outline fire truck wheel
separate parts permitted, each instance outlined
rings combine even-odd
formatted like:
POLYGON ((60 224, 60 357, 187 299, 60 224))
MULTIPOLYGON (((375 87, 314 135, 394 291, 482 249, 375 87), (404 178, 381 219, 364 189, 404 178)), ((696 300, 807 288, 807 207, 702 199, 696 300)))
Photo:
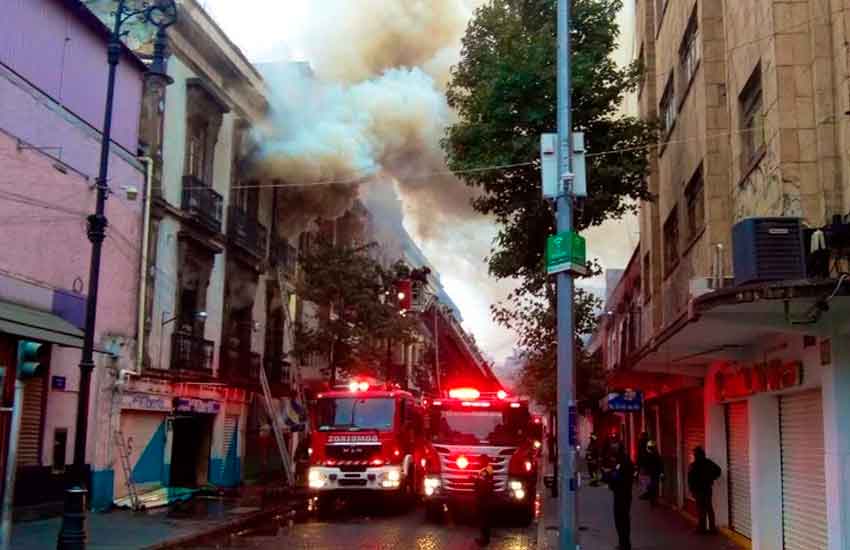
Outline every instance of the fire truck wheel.
POLYGON ((525 504, 518 510, 517 519, 521 527, 528 527, 533 522, 535 514, 535 504, 533 499, 529 499, 526 504, 525 504))
POLYGON ((404 485, 400 488, 396 498, 400 509, 405 511, 409 510, 414 506, 416 501, 415 480, 415 472, 412 467, 410 473, 405 478, 404 485))
POLYGON ((334 495, 326 494, 319 494, 317 500, 318 517, 321 519, 329 519, 334 515, 336 503, 336 499, 334 495))

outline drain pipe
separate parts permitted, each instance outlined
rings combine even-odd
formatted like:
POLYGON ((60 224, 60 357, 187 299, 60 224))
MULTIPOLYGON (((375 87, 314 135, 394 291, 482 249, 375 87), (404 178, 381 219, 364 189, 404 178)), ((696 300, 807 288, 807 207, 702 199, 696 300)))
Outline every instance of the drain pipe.
POLYGON ((147 283, 149 240, 153 171, 154 162, 152 157, 147 156, 137 158, 146 165, 146 180, 142 235, 140 271, 140 281, 138 297, 137 336, 137 353, 135 374, 141 374, 144 354, 145 336, 145 329, 144 325, 146 308, 147 283))

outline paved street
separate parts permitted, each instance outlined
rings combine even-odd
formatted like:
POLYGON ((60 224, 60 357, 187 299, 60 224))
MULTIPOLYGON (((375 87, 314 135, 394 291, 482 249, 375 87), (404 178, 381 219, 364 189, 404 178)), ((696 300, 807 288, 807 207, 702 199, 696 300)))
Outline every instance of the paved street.
MULTIPOLYGON (((478 531, 468 518, 451 519, 440 525, 426 522, 422 508, 399 514, 388 510, 373 515, 362 512, 368 506, 364 503, 348 508, 332 521, 322 521, 312 518, 289 527, 271 527, 266 533, 258 532, 248 533, 241 537, 234 537, 226 547, 250 549, 333 550, 340 548, 359 550, 374 549, 459 550, 477 548, 475 541, 478 531)), ((490 547, 495 550, 530 550, 536 547, 537 527, 536 522, 529 527, 509 527, 495 529, 490 547)), ((222 541, 218 540, 197 548, 222 548, 222 541)))

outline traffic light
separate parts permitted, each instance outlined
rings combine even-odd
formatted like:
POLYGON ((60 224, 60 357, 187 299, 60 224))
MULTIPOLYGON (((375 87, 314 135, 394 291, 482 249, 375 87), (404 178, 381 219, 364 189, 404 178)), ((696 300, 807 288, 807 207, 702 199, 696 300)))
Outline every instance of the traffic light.
POLYGON ((21 340, 18 344, 17 362, 18 368, 18 377, 23 380, 40 376, 43 370, 41 355, 42 343, 25 340, 21 340))

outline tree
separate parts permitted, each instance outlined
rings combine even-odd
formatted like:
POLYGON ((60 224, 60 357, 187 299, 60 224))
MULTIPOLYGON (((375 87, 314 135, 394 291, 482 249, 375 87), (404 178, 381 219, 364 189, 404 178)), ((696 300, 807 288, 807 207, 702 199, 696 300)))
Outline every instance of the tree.
POLYGON ((320 240, 300 258, 303 276, 298 289, 300 297, 325 308, 326 313, 317 323, 297 323, 294 354, 303 361, 312 355, 324 355, 328 362, 327 372, 332 385, 343 375, 368 375, 388 379, 388 355, 394 343, 410 343, 415 335, 416 319, 400 314, 394 283, 403 274, 406 267, 399 263, 386 269, 368 253, 371 246, 357 247, 337 246, 326 240, 320 240))
MULTIPOLYGON (((493 276, 517 279, 521 285, 504 303, 494 306, 495 320, 518 331, 522 349, 533 358, 523 375, 530 383, 552 375, 555 343, 548 319, 554 323, 554 288, 544 269, 544 245, 556 226, 552 206, 540 197, 539 136, 556 128, 556 0, 495 0, 477 9, 463 39, 461 61, 453 69, 447 93, 449 103, 457 112, 459 121, 448 129, 443 145, 450 168, 460 173, 464 182, 482 192, 473 204, 478 211, 493 216, 501 226, 488 261, 493 276)), ((573 130, 584 132, 588 154, 588 179, 589 197, 576 206, 575 227, 580 230, 633 211, 638 201, 652 199, 645 182, 649 164, 645 150, 656 141, 655 125, 617 114, 625 94, 636 87, 642 71, 638 63, 620 69, 611 59, 619 32, 615 20, 623 0, 574 0, 572 7, 572 72, 573 130)), ((579 291, 576 295, 576 338, 592 329, 593 307, 589 296, 579 291)))

